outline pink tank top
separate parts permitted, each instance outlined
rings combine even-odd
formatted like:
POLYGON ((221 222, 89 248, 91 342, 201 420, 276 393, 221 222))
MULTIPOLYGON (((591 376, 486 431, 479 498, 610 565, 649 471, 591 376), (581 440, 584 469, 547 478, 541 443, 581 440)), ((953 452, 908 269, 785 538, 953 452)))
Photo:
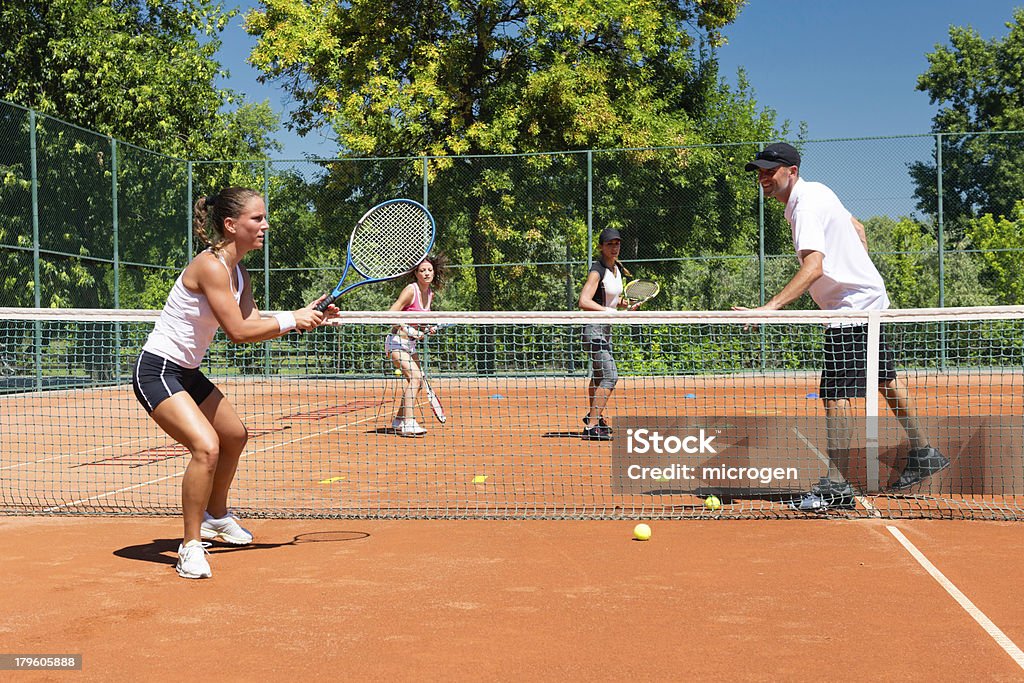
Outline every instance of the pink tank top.
POLYGON ((430 311, 430 307, 432 302, 433 294, 433 290, 428 290, 428 298, 425 308, 422 304, 421 299, 420 288, 414 282, 414 295, 412 303, 406 306, 401 310, 406 311, 410 311, 417 312, 430 311))

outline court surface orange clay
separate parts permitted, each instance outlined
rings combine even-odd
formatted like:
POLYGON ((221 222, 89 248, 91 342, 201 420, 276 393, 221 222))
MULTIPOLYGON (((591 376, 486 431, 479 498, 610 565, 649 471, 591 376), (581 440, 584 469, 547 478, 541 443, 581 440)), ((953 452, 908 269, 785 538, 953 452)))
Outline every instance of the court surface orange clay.
POLYGON ((632 521, 512 521, 250 520, 257 542, 248 548, 211 547, 212 580, 180 580, 172 569, 180 532, 177 518, 102 518, 0 517, 0 571, 4 584, 0 625, 2 653, 83 655, 82 672, 5 672, 4 680, 216 680, 682 680, 698 677, 720 680, 1022 680, 1024 670, 901 545, 889 527, 898 529, 1013 643, 1024 643, 1024 603, 1015 598, 1024 563, 1024 526, 1003 522, 838 520, 655 521, 651 541, 632 541, 632 521))
MULTIPOLYGON (((252 435, 232 490, 232 506, 264 516, 324 515, 411 516, 463 510, 557 506, 564 510, 606 510, 637 505, 637 499, 616 499, 609 490, 613 444, 580 441, 583 383, 577 378, 490 379, 438 378, 433 384, 450 409, 448 423, 437 425, 425 404, 418 409, 428 432, 426 439, 399 439, 387 429, 403 384, 398 380, 223 382, 252 435)), ((109 511, 178 513, 181 475, 189 455, 147 418, 126 385, 75 396, 76 417, 71 423, 55 419, 66 396, 23 394, 0 399, 0 470, 14 510, 25 512, 109 511)), ((797 377, 700 379, 683 377, 625 378, 615 393, 612 421, 642 414, 774 416, 809 419, 822 425, 820 401, 807 397, 817 387, 815 375, 797 377)), ((998 377, 919 377, 912 383, 920 416, 957 415, 962 405, 978 416, 1019 412, 1018 384, 997 384, 998 377)), ((999 469, 971 473, 959 463, 944 476, 995 478, 1005 485, 1020 463, 1002 462, 999 469)), ((892 479, 898 468, 895 461, 883 463, 882 483, 892 479)), ((811 457, 809 484, 818 480, 818 462, 811 457)), ((882 508, 903 503, 875 501, 882 508)))
MULTIPOLYGON (((173 569, 181 531, 179 517, 0 517, 0 571, 4 584, 0 613, 0 654, 82 654, 83 671, 0 673, 2 680, 434 680, 801 680, 1021 680, 1024 676, 1024 604, 1015 598, 1024 568, 1024 527, 1020 523, 945 520, 809 519, 652 521, 652 540, 632 540, 633 521, 243 520, 257 535, 253 547, 211 547, 212 580, 180 580, 173 569), (899 542, 901 532, 972 607, 969 611, 899 542)), ((391 414, 375 408, 386 392, 379 383, 353 390, 342 382, 339 395, 322 395, 323 406, 356 405, 356 411, 255 438, 244 461, 237 494, 263 498, 275 493, 301 503, 303 490, 322 491, 318 479, 341 472, 334 460, 319 461, 319 453, 363 454, 370 464, 408 446, 376 430, 391 414), (311 439, 344 439, 346 448, 304 446, 271 461, 271 443, 293 441, 304 428, 311 439)), ((516 437, 516 448, 591 454, 590 466, 609 457, 610 445, 577 441, 579 384, 522 393, 538 399, 489 403, 495 390, 512 397, 516 387, 508 383, 466 389, 457 380, 437 382, 457 418, 422 441, 454 463, 494 436, 481 406, 499 405, 540 424, 516 437)), ((27 483, 41 495, 79 465, 107 459, 71 435, 49 475, 27 483)), ((770 404, 752 400, 743 387, 703 388, 694 408, 710 414, 723 405, 755 415, 770 404)), ((917 384, 922 414, 939 414, 962 398, 954 390, 917 384)), ((274 427, 276 408, 295 411, 293 396, 244 405, 261 412, 245 416, 254 429, 274 427)), ((811 380, 786 389, 793 398, 771 412, 818 414, 819 402, 805 400, 811 380)), ((93 464, 100 494, 132 470, 133 462, 116 466, 93 464)), ((179 482, 171 477, 153 498, 175 508, 179 482)), ((691 387, 664 382, 665 400, 683 403, 691 387)), ((141 425, 149 424, 128 396, 116 405, 141 425)), ((995 399, 983 412, 999 413, 1009 402, 995 391, 971 395, 995 399)), ((179 470, 184 458, 177 455, 146 467, 179 470)), ((38 442, 22 456, 30 463, 45 457, 38 442)), ((615 399, 624 407, 631 388, 627 381, 615 399)), ((6 471, 16 481, 28 467, 6 471)), ((12 409, 0 418, 24 421, 12 409)), ((79 423, 78 435, 94 431, 79 423)))

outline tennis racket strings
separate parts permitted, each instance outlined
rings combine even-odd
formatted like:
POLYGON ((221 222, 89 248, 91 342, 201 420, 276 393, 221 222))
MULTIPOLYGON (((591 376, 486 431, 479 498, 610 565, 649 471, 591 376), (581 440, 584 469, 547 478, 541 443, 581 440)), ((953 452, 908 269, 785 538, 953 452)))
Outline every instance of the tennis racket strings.
POLYGON ((660 286, 655 281, 639 279, 628 283, 623 292, 623 298, 632 303, 643 302, 655 296, 660 291, 660 286))
POLYGON ((350 242, 350 256, 353 266, 366 277, 374 279, 386 279, 409 272, 419 264, 432 245, 434 234, 434 225, 428 213, 417 203, 402 201, 394 201, 378 207, 361 221, 353 231, 350 242))

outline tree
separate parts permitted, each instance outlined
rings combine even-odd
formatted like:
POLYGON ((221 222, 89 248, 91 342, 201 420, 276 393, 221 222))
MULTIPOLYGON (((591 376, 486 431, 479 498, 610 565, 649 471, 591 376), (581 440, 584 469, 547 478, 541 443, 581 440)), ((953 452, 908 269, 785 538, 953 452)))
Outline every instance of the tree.
MULTIPOLYGON (((735 18, 743 0, 675 0, 643 4, 616 0, 598 5, 577 0, 556 0, 538 5, 519 1, 394 3, 385 7, 369 0, 264 0, 264 9, 247 15, 247 30, 260 39, 249 60, 264 72, 264 80, 279 80, 296 101, 295 124, 300 133, 324 124, 332 126, 342 149, 354 154, 379 157, 430 155, 431 208, 445 219, 442 246, 473 266, 476 304, 481 310, 517 304, 496 292, 493 264, 585 258, 587 161, 584 155, 544 155, 497 159, 484 155, 664 146, 693 148, 662 153, 628 152, 605 158, 594 172, 601 192, 594 204, 602 225, 626 226, 640 245, 670 244, 676 252, 733 249, 750 240, 757 223, 735 215, 755 205, 757 186, 735 170, 750 150, 695 148, 731 139, 761 140, 776 137, 773 112, 755 112, 748 92, 731 93, 719 81, 713 47, 721 42, 719 30, 735 18)), ((518 270, 510 277, 518 286, 556 292, 564 303, 562 282, 573 274, 518 270)), ((395 193, 399 187, 415 192, 421 181, 412 163, 406 171, 358 193, 357 201, 395 193)))
POLYGON ((226 153, 244 147, 261 155, 272 143, 266 134, 277 128, 268 105, 242 105, 236 114, 224 110, 238 103, 239 97, 229 89, 216 87, 215 78, 226 75, 214 57, 221 44, 217 36, 237 10, 225 12, 216 0, 26 0, 4 4, 0 14, 0 47, 6 68, 0 72, 0 97, 130 143, 184 159, 226 158, 226 153))
MULTIPOLYGON (((214 80, 224 73, 215 58, 220 42, 217 36, 233 14, 213 0, 27 0, 0 5, 0 47, 5 67, 0 72, 0 97, 38 111, 34 132, 38 149, 40 231, 46 241, 40 283, 34 282, 31 264, 22 251, 5 255, 4 282, 15 282, 16 305, 32 305, 32 287, 41 287, 43 306, 113 306, 113 242, 111 227, 118 220, 121 262, 132 264, 117 275, 138 289, 158 279, 147 265, 180 267, 184 258, 184 229, 188 225, 186 159, 260 157, 279 147, 270 136, 279 125, 268 104, 248 104, 230 90, 217 87, 214 80), (119 192, 118 213, 115 217, 111 194, 115 177, 119 192), (97 131, 99 136, 61 121, 97 131)), ((31 237, 30 208, 23 203, 32 173, 28 163, 29 121, 27 113, 6 108, 0 120, 0 170, 9 181, 0 187, 0 212, 6 217, 0 228, 0 246, 24 248, 26 236, 31 237)), ((147 302, 152 297, 122 286, 128 297, 147 302)))
POLYGON ((1003 305, 1020 305, 1024 300, 1024 270, 1020 268, 1021 254, 1024 250, 1024 201, 1018 200, 1010 214, 996 218, 990 213, 970 221, 967 230, 968 239, 972 247, 978 250, 983 267, 978 279, 990 294, 992 302, 1003 305))
MULTIPOLYGON (((995 131, 1019 131, 1024 128, 1024 92, 1020 87, 1024 57, 1024 7, 1013 11, 1006 38, 985 40, 972 28, 950 27, 950 46, 941 45, 928 55, 929 69, 918 78, 917 89, 928 93, 932 103, 941 106, 933 119, 932 130, 941 134, 943 213, 948 227, 947 234, 953 242, 961 240, 968 220, 983 214, 1006 216, 1013 211, 1015 201, 1024 194, 1024 134, 986 134, 995 131)), ((934 160, 930 163, 918 162, 910 165, 920 209, 933 217, 938 213, 938 165, 934 160)))

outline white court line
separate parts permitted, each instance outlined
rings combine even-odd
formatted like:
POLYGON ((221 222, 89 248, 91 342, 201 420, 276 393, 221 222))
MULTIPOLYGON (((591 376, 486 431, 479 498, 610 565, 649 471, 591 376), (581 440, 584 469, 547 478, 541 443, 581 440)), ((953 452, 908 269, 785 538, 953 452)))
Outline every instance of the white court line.
POLYGON ((0 470, 14 469, 48 462, 81 456, 89 455, 95 453, 111 450, 132 444, 136 441, 140 441, 143 443, 157 439, 164 441, 167 439, 166 435, 162 433, 144 437, 132 437, 127 440, 95 447, 70 453, 67 453, 3 466, 0 466, 0 470))
POLYGON ((917 549, 897 527, 887 525, 887 529, 914 558, 936 581, 988 634, 1020 667, 1024 670, 1024 652, 1000 629, 968 598, 931 563, 926 556, 917 549))
MULTIPOLYGON (((794 425, 793 431, 803 442, 809 450, 811 450, 826 467, 831 469, 831 464, 829 458, 823 453, 794 425)), ((880 513, 865 495, 855 494, 854 498, 862 505, 871 512, 873 517, 881 517, 880 513)))
MULTIPOLYGON (((50 512, 103 498, 182 476, 186 470, 182 471, 116 490, 111 491, 44 509, 43 512, 50 512)), ((363 419, 337 426, 328 430, 310 434, 286 441, 269 445, 260 449, 244 451, 238 460, 240 461, 249 455, 253 455, 309 439, 322 436, 366 422, 376 420, 376 415, 363 419)))

